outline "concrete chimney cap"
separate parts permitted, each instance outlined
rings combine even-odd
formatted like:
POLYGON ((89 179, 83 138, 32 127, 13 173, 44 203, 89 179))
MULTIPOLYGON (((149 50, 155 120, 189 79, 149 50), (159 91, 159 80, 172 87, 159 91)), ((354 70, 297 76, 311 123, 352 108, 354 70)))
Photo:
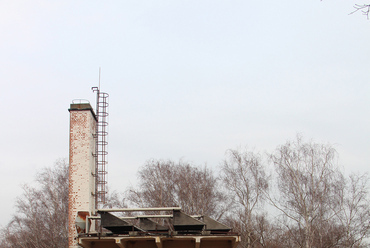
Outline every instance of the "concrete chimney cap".
POLYGON ((94 118, 97 122, 97 118, 95 113, 92 107, 89 102, 85 103, 75 103, 76 100, 73 100, 73 103, 70 104, 70 108, 68 109, 69 113, 71 111, 85 111, 87 110, 91 112, 94 117, 94 118))

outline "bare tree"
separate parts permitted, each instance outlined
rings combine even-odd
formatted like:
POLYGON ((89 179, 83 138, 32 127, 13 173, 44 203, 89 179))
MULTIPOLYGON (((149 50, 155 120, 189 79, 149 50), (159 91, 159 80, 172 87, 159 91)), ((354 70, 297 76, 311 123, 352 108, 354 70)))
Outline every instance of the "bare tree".
POLYGON ((205 167, 196 167, 184 162, 176 163, 172 161, 156 160, 150 160, 138 171, 139 185, 137 189, 133 188, 129 189, 129 200, 140 207, 156 207, 161 206, 165 207, 180 206, 186 213, 193 214, 207 215, 219 219, 222 215, 224 211, 224 196, 218 186, 218 180, 213 174, 211 170, 205 167))
POLYGON ((36 180, 37 186, 34 187, 26 185, 23 187, 24 191, 21 197, 18 198, 15 206, 16 212, 12 220, 2 231, 1 247, 8 248, 18 247, 31 248, 63 248, 67 247, 68 193, 68 164, 63 160, 58 160, 53 168, 46 168, 38 174, 36 180))
POLYGON ((343 227, 344 234, 342 243, 344 247, 365 247, 364 240, 365 238, 369 237, 370 233, 370 208, 369 210, 370 203, 368 195, 369 178, 367 174, 351 174, 346 181, 346 186, 342 192, 341 211, 338 215, 338 219, 341 223, 343 227))
POLYGON ((176 171, 177 177, 176 189, 177 195, 177 200, 178 204, 182 207, 185 212, 193 214, 208 215, 214 216, 218 219, 222 214, 222 212, 218 213, 220 202, 223 198, 222 193, 217 190, 217 186, 218 182, 216 177, 214 177, 212 171, 206 167, 200 168, 191 166, 188 164, 180 163, 176 171))
POLYGON ((105 202, 102 207, 103 208, 109 209, 110 208, 127 208, 127 198, 125 194, 121 192, 115 191, 117 190, 111 191, 107 186, 107 193, 105 197, 105 202))
POLYGON ((229 150, 227 153, 227 158, 224 162, 222 168, 221 177, 226 188, 232 197, 232 201, 235 207, 234 214, 240 222, 239 227, 241 234, 245 236, 244 240, 246 248, 255 247, 255 243, 260 242, 262 233, 257 237, 255 217, 257 214, 257 208, 261 205, 264 198, 264 193, 268 188, 268 179, 266 175, 262 164, 260 155, 247 151, 229 150))
POLYGON ((149 160, 138 172, 138 178, 139 184, 138 188, 131 188, 128 195, 129 195, 128 199, 136 205, 142 207, 161 207, 159 206, 168 207, 177 206, 178 204, 175 198, 175 194, 176 190, 174 180, 176 177, 175 168, 175 164, 173 161, 153 160, 149 160))
POLYGON ((297 240, 296 246, 307 248, 316 247, 329 247, 333 244, 326 246, 323 242, 325 241, 323 232, 328 226, 332 225, 336 216, 340 210, 339 199, 337 191, 343 189, 343 176, 338 171, 336 165, 336 151, 329 145, 325 145, 309 142, 305 143, 299 135, 296 140, 292 142, 288 142, 284 145, 278 147, 275 153, 270 156, 275 168, 277 176, 278 198, 273 197, 269 195, 270 202, 285 216, 291 221, 287 223, 295 223, 295 225, 286 225, 289 232, 293 233, 295 227, 304 232, 300 235, 295 234, 291 238, 303 237, 297 240), (317 240, 321 236, 322 238, 317 240))

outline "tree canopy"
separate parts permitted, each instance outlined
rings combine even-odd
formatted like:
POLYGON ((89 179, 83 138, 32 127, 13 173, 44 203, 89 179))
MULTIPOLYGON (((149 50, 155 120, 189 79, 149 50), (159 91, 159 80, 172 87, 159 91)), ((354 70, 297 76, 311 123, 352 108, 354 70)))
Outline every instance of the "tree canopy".
MULTIPOLYGON (((169 160, 150 160, 138 170, 137 186, 129 188, 124 192, 115 192, 108 194, 106 208, 123 207, 169 207, 180 206, 184 212, 193 215, 207 215, 229 225, 243 237, 239 247, 253 248, 268 247, 308 248, 351 247, 355 248, 368 247, 370 234, 369 185, 369 177, 366 173, 344 174, 338 166, 337 153, 332 145, 305 141, 298 135, 296 139, 279 146, 271 153, 260 153, 249 150, 228 150, 220 166, 218 175, 206 166, 201 166, 182 161, 176 162, 169 160)), ((36 186, 24 185, 22 195, 16 200, 14 217, 7 226, 1 229, 0 247, 7 248, 19 247, 30 248, 61 248, 67 246, 68 185, 68 164, 63 160, 58 160, 53 167, 43 169, 35 178, 36 186)))

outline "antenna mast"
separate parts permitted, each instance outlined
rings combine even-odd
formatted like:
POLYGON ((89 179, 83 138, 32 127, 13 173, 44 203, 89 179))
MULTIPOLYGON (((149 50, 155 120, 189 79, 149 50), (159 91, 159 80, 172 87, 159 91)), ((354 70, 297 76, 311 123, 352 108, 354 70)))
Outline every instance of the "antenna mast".
POLYGON ((108 100, 109 95, 106 93, 100 91, 100 67, 99 70, 99 87, 92 87, 93 92, 96 92, 96 117, 97 119, 95 139, 95 169, 95 205, 98 210, 100 204, 104 204, 106 200, 106 196, 107 190, 106 191, 107 180, 106 178, 107 172, 106 168, 108 163, 107 158, 108 153, 107 148, 108 143, 107 138, 108 134, 107 130, 108 122, 108 114, 107 109, 109 105, 108 100))

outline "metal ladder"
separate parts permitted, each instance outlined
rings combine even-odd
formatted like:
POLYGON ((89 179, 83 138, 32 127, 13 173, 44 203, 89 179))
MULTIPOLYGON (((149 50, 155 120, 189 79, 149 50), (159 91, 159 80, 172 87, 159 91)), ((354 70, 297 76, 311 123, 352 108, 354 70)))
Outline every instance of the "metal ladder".
POLYGON ((95 160, 95 194, 96 208, 98 208, 99 204, 103 204, 106 202, 106 198, 107 188, 106 190, 107 181, 106 177, 107 173, 107 163, 108 165, 107 157, 108 153, 107 149, 108 141, 107 142, 108 134, 107 130, 108 122, 108 115, 107 109, 109 105, 108 100, 109 94, 100 91, 99 87, 92 87, 93 92, 96 92, 97 97, 96 100, 96 113, 97 121, 95 139, 96 145, 95 149, 96 151, 94 155, 96 159, 95 160))

